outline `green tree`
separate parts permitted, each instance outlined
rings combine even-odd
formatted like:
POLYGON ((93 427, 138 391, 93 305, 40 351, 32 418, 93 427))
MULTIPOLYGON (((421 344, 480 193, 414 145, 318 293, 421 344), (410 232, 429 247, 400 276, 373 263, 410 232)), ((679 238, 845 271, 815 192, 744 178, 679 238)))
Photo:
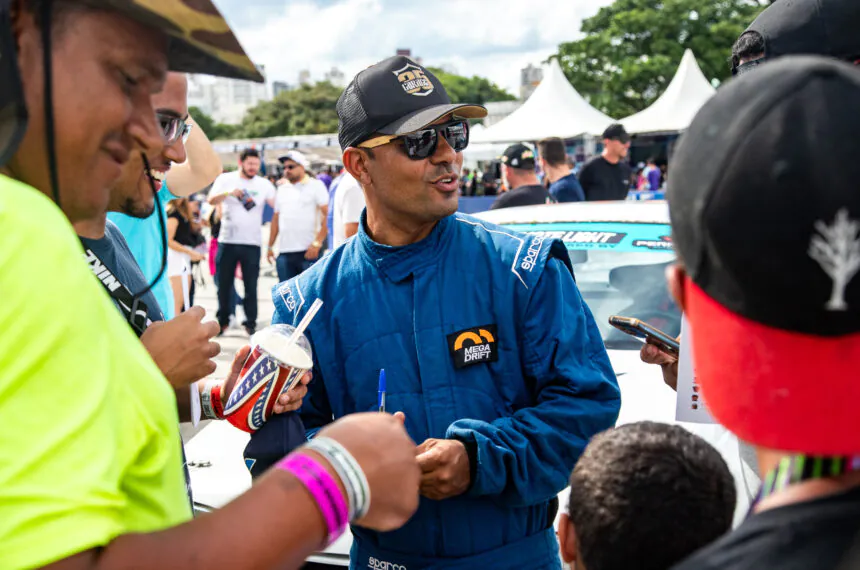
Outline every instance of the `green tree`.
POLYGON ((581 28, 584 37, 579 40, 561 44, 555 55, 569 80, 592 105, 609 115, 619 119, 646 108, 663 92, 673 77, 685 50, 692 49, 705 76, 710 80, 723 81, 730 76, 729 60, 733 43, 743 31, 771 1, 767 0, 616 0, 611 6, 601 8, 596 15, 583 21, 581 28))
POLYGON ((472 103, 483 104, 489 102, 515 100, 514 96, 487 79, 477 76, 467 77, 449 73, 441 69, 430 67, 429 69, 443 84, 453 103, 472 103))
POLYGON ((238 129, 238 125, 231 125, 220 123, 216 123, 215 120, 204 112, 199 107, 193 106, 189 108, 189 113, 197 125, 207 136, 210 140, 214 140, 230 138, 234 138, 238 129))
POLYGON ((325 81, 310 85, 303 85, 299 88, 281 93, 271 101, 265 101, 248 110, 239 129, 239 136, 251 138, 305 134, 319 134, 336 132, 338 124, 335 103, 343 90, 325 81))
MULTIPOLYGON (((338 122, 335 105, 343 89, 324 81, 280 93, 274 100, 261 102, 247 111, 240 125, 219 125, 197 109, 192 109, 191 113, 207 134, 212 130, 215 134, 209 136, 213 139, 230 137, 250 138, 308 134, 323 134, 337 132, 338 122)), ((433 71, 442 82, 454 102, 467 102, 482 103, 492 101, 513 100, 513 96, 484 78, 476 77, 468 78, 433 69, 433 71)))

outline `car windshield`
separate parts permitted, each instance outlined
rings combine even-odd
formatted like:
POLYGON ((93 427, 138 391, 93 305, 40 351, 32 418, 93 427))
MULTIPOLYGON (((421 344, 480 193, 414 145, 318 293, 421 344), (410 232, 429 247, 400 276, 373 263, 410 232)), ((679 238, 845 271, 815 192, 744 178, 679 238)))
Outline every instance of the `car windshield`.
POLYGON ((641 341, 614 328, 608 322, 610 316, 617 315, 639 319, 675 337, 680 334, 681 316, 679 309, 672 300, 665 281, 665 269, 674 259, 669 224, 588 222, 508 225, 510 229, 562 240, 567 248, 580 292, 593 314, 607 349, 639 350, 641 341))

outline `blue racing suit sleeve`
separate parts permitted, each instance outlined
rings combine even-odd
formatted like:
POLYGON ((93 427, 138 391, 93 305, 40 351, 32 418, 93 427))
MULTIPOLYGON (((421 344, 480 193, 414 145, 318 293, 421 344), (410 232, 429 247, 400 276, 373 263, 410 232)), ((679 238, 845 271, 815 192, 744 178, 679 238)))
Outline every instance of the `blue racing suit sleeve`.
POLYGON ((464 419, 456 421, 448 427, 446 438, 475 443, 477 464, 474 468, 475 478, 468 493, 473 496, 497 496, 511 506, 533 505, 553 499, 566 485, 572 469, 591 437, 615 424, 620 408, 620 391, 600 334, 589 309, 582 299, 569 270, 556 258, 551 257, 528 301, 520 337, 525 380, 532 388, 534 405, 492 422, 464 419))

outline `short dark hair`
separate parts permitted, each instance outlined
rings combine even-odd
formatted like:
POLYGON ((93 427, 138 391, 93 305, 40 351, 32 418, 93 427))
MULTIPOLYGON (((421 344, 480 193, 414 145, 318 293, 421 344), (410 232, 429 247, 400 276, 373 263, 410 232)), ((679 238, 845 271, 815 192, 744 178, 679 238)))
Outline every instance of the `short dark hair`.
POLYGON ((637 422, 606 431, 596 436, 587 447, 574 469, 570 479, 571 490, 568 510, 577 538, 580 557, 588 570, 605 570, 635 567, 639 570, 665 570, 730 530, 736 499, 734 480, 720 454, 704 440, 679 426, 649 422, 637 422))
POLYGON ((254 157, 259 159, 260 157, 259 153, 256 149, 252 148, 247 148, 242 151, 240 155, 240 162, 244 162, 247 158, 254 157))
POLYGON ((741 34, 735 43, 732 48, 731 64, 733 69, 740 65, 741 60, 753 60, 765 55, 766 49, 764 37, 758 31, 748 31, 741 34))
POLYGON ((567 164, 567 156, 566 147, 563 140, 557 137, 550 137, 542 140, 538 142, 538 148, 540 157, 544 159, 550 166, 563 166, 567 164))

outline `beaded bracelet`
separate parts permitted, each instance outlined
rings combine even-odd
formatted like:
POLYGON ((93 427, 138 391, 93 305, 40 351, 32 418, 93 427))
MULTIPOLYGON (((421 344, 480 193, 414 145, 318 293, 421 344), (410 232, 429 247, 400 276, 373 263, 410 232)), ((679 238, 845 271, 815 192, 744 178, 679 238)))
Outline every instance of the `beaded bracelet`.
POLYGON ((286 471, 294 475, 306 488, 316 503, 322 514, 327 528, 327 544, 331 544, 342 535, 348 523, 349 511, 345 500, 335 480, 319 462, 306 455, 295 453, 286 457, 276 464, 276 468, 286 471))
POLYGON ((318 437, 310 441, 305 447, 315 451, 324 457, 332 466, 340 477, 347 491, 350 507, 350 522, 365 517, 370 506, 370 489, 366 476, 356 460, 339 442, 327 437, 318 437))

